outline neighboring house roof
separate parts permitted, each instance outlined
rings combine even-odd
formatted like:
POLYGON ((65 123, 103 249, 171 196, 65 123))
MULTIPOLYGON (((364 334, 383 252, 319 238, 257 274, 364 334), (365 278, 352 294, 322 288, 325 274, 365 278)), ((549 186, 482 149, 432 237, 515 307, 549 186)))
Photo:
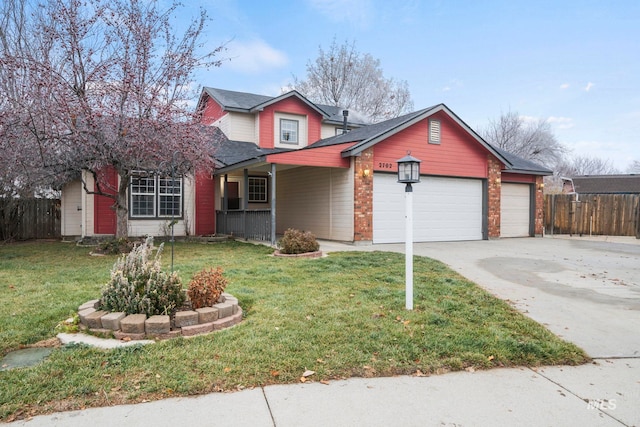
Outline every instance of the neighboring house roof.
POLYGON ((632 174, 627 175, 609 175, 577 176, 570 178, 573 182, 575 192, 585 194, 585 193, 600 194, 631 194, 640 193, 640 175, 632 174))

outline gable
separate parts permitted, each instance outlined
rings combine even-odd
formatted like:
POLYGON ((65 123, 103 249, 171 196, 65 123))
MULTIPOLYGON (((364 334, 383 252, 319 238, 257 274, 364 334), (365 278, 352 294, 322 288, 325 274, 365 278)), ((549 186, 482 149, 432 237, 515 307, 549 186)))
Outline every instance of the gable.
POLYGON ((320 139, 321 135, 322 115, 310 107, 297 97, 289 97, 269 105, 259 112, 259 144, 261 148, 302 148, 320 139), (297 146, 286 147, 280 146, 279 141, 276 141, 276 137, 279 133, 280 119, 299 121, 300 127, 300 142, 297 146))
POLYGON ((201 120, 203 124, 210 125, 221 118, 225 113, 223 107, 219 104, 212 98, 206 94, 203 97, 202 105, 203 104, 201 120))
POLYGON ((382 171, 397 172, 397 160, 405 156, 409 150, 412 156, 421 160, 421 173, 430 175, 456 176, 482 178, 486 178, 488 173, 488 161, 489 151, 447 114, 443 111, 439 111, 377 143, 374 147, 374 171, 382 171), (429 143, 429 123, 434 120, 439 123, 440 143, 429 143))

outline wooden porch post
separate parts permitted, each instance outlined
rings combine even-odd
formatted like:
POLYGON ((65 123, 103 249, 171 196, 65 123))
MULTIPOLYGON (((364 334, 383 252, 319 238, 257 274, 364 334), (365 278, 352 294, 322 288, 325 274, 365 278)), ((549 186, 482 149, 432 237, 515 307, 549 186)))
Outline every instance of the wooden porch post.
POLYGON ((270 206, 271 212, 271 245, 275 247, 276 243, 276 164, 271 163, 271 168, 271 202, 270 206))

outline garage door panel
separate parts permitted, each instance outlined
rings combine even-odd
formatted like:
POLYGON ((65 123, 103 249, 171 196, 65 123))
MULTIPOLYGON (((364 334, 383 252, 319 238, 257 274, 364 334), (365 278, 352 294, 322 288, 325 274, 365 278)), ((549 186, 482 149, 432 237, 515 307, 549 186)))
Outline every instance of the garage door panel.
MULTIPOLYGON (((482 180, 432 177, 422 177, 420 183, 413 185, 414 221, 414 242, 426 241, 482 240, 482 180)), ((403 187, 397 183, 396 175, 374 174, 374 198, 373 238, 375 243, 384 243, 403 242, 405 237, 405 203, 403 187)))
POLYGON ((528 184, 503 183, 501 187, 501 237, 526 237, 530 235, 531 207, 531 186, 528 184))

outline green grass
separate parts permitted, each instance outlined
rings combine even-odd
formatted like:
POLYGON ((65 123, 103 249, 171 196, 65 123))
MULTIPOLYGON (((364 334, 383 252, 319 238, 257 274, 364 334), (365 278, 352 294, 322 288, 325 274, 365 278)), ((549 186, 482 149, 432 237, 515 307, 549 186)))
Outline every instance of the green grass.
MULTIPOLYGON (((214 334, 187 339, 179 338, 147 346, 106 351, 84 346, 69 346, 56 349, 46 361, 34 367, 0 372, 0 420, 10 420, 21 415, 154 399, 298 381, 307 368, 316 372, 309 380, 317 381, 360 376, 382 376, 417 373, 439 373, 471 367, 482 369, 501 366, 567 364, 581 364, 589 359, 581 349, 560 339, 437 261, 416 257, 414 264, 414 311, 404 310, 404 255, 384 252, 356 252, 334 253, 320 260, 272 258, 270 249, 263 246, 232 242, 215 244, 176 243, 175 264, 186 285, 192 274, 206 267, 222 266, 230 283, 226 290, 238 298, 246 316, 240 325, 214 334)), ((88 249, 57 242, 36 242, 0 246, 0 354, 55 336, 54 327, 87 300, 97 298, 116 257, 91 257, 88 249)), ((162 256, 166 268, 170 263, 170 248, 162 256)))

